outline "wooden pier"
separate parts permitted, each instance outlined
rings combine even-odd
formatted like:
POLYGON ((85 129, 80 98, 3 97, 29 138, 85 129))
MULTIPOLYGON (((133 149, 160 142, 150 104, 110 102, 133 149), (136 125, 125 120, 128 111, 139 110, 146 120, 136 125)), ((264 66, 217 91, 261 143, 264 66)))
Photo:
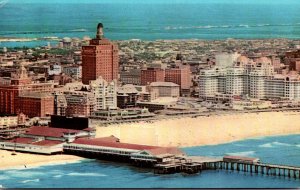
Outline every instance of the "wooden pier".
POLYGON ((217 170, 217 169, 222 170, 226 170, 242 172, 247 172, 249 173, 273 176, 278 176, 291 178, 300 179, 300 167, 291 166, 279 165, 263 163, 249 163, 231 162, 227 162, 222 161, 218 162, 214 162, 206 163, 205 166, 206 169, 210 169, 217 170))
POLYGON ((188 162, 161 164, 155 165, 154 172, 160 174, 168 174, 181 172, 193 174, 191 173, 198 173, 204 170, 219 170, 232 171, 245 172, 253 174, 258 174, 270 176, 277 176, 298 179, 300 179, 300 167, 280 165, 263 163, 257 163, 235 162, 228 162, 224 161, 220 158, 199 157, 193 156, 195 157, 186 157, 190 160, 188 162))

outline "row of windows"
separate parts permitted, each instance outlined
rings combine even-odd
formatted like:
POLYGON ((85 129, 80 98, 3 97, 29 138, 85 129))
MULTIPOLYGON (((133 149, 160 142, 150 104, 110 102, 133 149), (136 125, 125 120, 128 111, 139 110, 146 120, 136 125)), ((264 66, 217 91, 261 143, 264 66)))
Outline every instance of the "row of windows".
POLYGON ((107 153, 113 153, 127 155, 131 154, 133 152, 124 151, 112 150, 108 149, 94 148, 89 148, 74 146, 69 145, 65 145, 64 148, 69 149, 81 150, 86 151, 102 152, 107 153))

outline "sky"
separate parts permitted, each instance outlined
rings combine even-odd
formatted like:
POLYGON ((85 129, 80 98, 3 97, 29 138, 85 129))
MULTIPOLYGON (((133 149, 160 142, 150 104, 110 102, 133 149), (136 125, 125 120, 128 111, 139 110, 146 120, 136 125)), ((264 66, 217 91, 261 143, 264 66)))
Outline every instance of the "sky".
MULTIPOLYGON (((132 3, 136 4, 136 3, 157 4, 166 4, 170 3, 170 4, 174 3, 178 4, 179 3, 187 4, 185 3, 191 4, 212 3, 226 3, 233 4, 231 3, 238 4, 300 4, 300 0, 8 0, 9 3, 46 3, 44 4, 51 3, 70 3, 74 4, 83 3, 132 3)), ((0 2, 3 1, 7 1, 5 0, 0 0, 0 2)))

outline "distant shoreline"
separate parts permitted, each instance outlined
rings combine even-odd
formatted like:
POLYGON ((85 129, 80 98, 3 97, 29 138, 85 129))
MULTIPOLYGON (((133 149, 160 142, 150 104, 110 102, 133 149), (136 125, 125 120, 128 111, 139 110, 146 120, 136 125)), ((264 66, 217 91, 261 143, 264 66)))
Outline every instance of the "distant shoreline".
MULTIPOLYGON (((299 38, 265 38, 261 37, 263 38, 234 38, 214 39, 194 38, 181 38, 171 39, 173 38, 167 39, 155 39, 151 40, 145 39, 115 39, 111 41, 132 41, 139 40, 143 42, 162 41, 171 41, 169 42, 175 41, 173 42, 180 41, 225 41, 229 40, 248 41, 258 41, 277 40, 300 40, 300 36, 299 38)), ((54 36, 52 37, 46 37, 48 36, 36 38, 16 37, 6 37, 0 36, 0 42, 21 42, 40 41, 57 41, 62 40, 62 38, 54 36)))

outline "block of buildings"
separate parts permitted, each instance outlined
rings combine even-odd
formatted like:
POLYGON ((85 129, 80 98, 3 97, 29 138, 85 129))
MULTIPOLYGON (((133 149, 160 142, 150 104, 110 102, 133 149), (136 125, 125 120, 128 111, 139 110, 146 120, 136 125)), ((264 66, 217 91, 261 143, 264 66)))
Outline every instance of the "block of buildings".
POLYGON ((19 112, 18 106, 17 102, 20 95, 28 92, 39 93, 52 93, 54 88, 55 83, 51 82, 40 83, 31 81, 24 66, 21 66, 17 73, 10 78, 0 78, 0 113, 5 114, 18 114, 19 112))
POLYGON ((94 111, 112 109, 117 109, 117 85, 115 80, 108 83, 101 77, 96 80, 92 80, 89 85, 84 85, 81 83, 70 83, 55 92, 55 101, 54 105, 55 109, 54 111, 57 115, 68 116, 92 116, 94 111))

